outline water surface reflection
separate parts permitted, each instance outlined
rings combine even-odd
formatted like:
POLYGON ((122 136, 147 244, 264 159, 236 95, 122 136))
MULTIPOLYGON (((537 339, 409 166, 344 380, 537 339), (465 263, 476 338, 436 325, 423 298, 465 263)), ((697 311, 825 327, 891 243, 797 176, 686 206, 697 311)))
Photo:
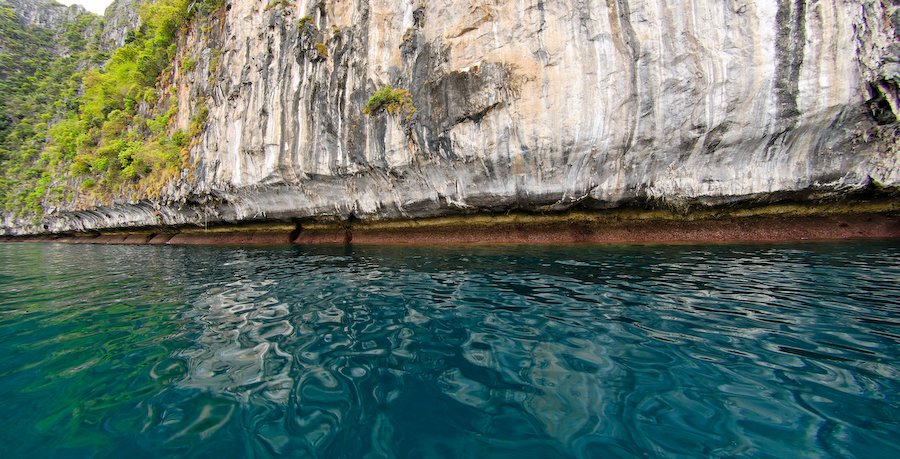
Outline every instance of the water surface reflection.
POLYGON ((4 423, 5 434, 26 446, 10 451, 20 456, 30 449, 49 455, 185 455, 329 457, 583 457, 680 455, 867 456, 897 452, 898 334, 900 247, 894 243, 694 247, 316 248, 242 249, 167 247, 0 246, 0 270, 0 397, 6 407, 33 406, 31 423, 4 423), (72 257, 96 260, 92 265, 71 266, 72 257))

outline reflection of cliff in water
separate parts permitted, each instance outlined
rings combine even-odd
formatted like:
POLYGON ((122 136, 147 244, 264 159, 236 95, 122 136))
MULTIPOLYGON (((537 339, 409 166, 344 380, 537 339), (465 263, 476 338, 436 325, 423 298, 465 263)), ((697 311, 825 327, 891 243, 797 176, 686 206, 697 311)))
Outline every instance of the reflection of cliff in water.
MULTIPOLYGON (((501 271, 487 281, 460 270, 416 266, 422 261, 415 252, 399 269, 388 269, 363 254, 338 255, 304 254, 298 264, 317 269, 285 277, 287 259, 272 258, 262 272, 244 272, 239 265, 249 262, 240 256, 224 263, 236 268, 230 283, 203 292, 187 315, 196 334, 194 345, 178 354, 188 361, 188 373, 181 386, 232 395, 249 409, 263 403, 278 412, 264 420, 266 432, 282 432, 285 443, 281 447, 320 453, 336 443, 371 438, 372 448, 388 450, 392 432, 410 422, 397 413, 426 417, 445 411, 462 413, 473 423, 495 425, 498 437, 516 437, 526 425, 531 436, 552 438, 563 444, 582 433, 597 430, 603 403, 601 377, 616 372, 600 345, 592 342, 590 334, 576 328, 566 342, 554 342, 553 337, 574 324, 528 313, 534 307, 522 293, 549 306, 564 303, 565 285, 554 286, 546 279, 505 280, 501 271), (442 407, 418 407, 410 394, 425 392, 442 401, 442 407), (298 296, 296 288, 299 284, 316 287, 298 296), (514 427, 504 434, 504 425, 514 427), (365 406, 382 408, 373 412, 365 406)), ((435 451, 447 445, 433 438, 419 443, 418 447, 435 451)))
POLYGON ((185 386, 231 394, 246 402, 253 398, 260 397, 277 402, 285 402, 293 384, 289 375, 291 367, 291 356, 281 348, 280 343, 295 331, 288 319, 289 307, 270 294, 267 288, 276 283, 268 280, 252 281, 239 280, 221 287, 210 289, 198 299, 195 308, 188 313, 188 318, 202 326, 202 333, 196 340, 196 346, 180 352, 189 362, 189 375, 184 381, 185 386))
MULTIPOLYGON (((654 247, 608 248, 561 247, 434 249, 329 247, 222 251, 207 263, 195 262, 191 269, 215 280, 204 285, 184 316, 186 348, 175 355, 188 363, 180 387, 237 400, 239 408, 219 414, 277 454, 328 457, 362 457, 372 452, 406 451, 406 457, 478 457, 493 452, 529 450, 537 457, 596 456, 613 448, 626 456, 661 443, 665 452, 704 447, 738 453, 746 451, 739 441, 748 431, 733 419, 759 419, 771 411, 792 424, 805 422, 809 415, 786 388, 773 384, 770 396, 758 397, 758 388, 792 372, 814 385, 841 381, 841 391, 864 393, 864 383, 850 376, 856 370, 888 375, 890 341, 869 323, 881 304, 892 304, 890 294, 896 276, 888 257, 867 258, 855 254, 862 246, 809 245, 796 250, 746 245, 690 248, 654 247), (858 264, 860 276, 842 278, 840 283, 822 281, 821 271, 835 264, 858 264), (825 301, 814 289, 827 288, 836 293, 825 301), (812 339, 796 330, 813 330, 812 339)), ((809 437, 803 447, 811 450, 819 437, 809 437)), ((203 426, 208 417, 202 411, 194 424, 203 426)))

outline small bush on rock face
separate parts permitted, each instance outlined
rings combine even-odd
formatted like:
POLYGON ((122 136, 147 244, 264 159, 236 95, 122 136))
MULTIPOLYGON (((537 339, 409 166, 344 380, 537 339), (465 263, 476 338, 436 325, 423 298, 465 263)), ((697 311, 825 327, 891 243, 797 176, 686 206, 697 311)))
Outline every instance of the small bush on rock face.
POLYGON ((364 114, 372 116, 384 111, 392 115, 405 114, 407 122, 416 111, 412 103, 412 96, 410 92, 404 89, 400 88, 395 89, 390 86, 385 86, 374 93, 367 102, 363 110, 364 114))
POLYGON ((327 46, 323 43, 316 43, 315 46, 318 53, 319 57, 323 58, 323 59, 328 57, 328 53, 327 46))
POLYGON ((183 147, 189 144, 190 139, 187 134, 183 131, 179 129, 179 130, 172 134, 171 139, 174 144, 179 147, 183 147))
POLYGON ((265 7, 264 11, 268 11, 274 8, 279 7, 286 8, 290 6, 293 0, 271 0, 265 7))
POLYGON ((192 139, 200 135, 203 131, 208 117, 209 111, 206 105, 201 103, 198 106, 195 113, 191 118, 188 137, 192 139))
POLYGON ((190 72, 194 70, 196 68, 197 64, 197 60, 193 59, 186 59, 182 61, 182 67, 185 71, 190 72))

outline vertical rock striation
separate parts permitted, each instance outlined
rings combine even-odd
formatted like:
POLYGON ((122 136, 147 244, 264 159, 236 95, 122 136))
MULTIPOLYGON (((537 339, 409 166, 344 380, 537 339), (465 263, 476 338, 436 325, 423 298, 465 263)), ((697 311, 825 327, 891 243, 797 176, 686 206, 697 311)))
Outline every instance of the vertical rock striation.
POLYGON ((7 233, 308 217, 389 219, 517 209, 555 211, 573 208, 602 209, 630 204, 675 206, 724 204, 833 195, 874 186, 896 188, 900 183, 900 157, 897 144, 898 6, 890 0, 695 0, 687 2, 656 0, 458 0, 438 2, 416 0, 303 0, 273 4, 252 0, 232 0, 208 23, 187 29, 179 53, 198 62, 174 82, 180 100, 178 122, 184 128, 202 105, 209 110, 206 127, 191 154, 196 167, 155 202, 123 202, 89 211, 63 211, 49 217, 38 227, 8 227, 7 233), (369 96, 386 85, 411 91, 414 114, 362 114, 369 96))
POLYGON ((124 45, 130 34, 132 34, 140 27, 139 9, 144 0, 115 0, 106 10, 105 18, 106 20, 102 32, 101 46, 107 51, 113 50, 124 45))
POLYGON ((47 29, 58 31, 64 31, 67 24, 75 21, 78 17, 88 12, 80 5, 64 6, 52 0, 4 0, 4 2, 13 8, 17 17, 21 20, 23 25, 34 27, 41 27, 47 29))

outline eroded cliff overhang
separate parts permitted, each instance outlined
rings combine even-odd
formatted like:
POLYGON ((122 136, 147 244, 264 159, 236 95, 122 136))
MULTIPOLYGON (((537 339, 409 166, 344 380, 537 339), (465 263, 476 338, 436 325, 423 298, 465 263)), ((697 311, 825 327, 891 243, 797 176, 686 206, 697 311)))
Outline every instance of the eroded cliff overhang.
POLYGON ((900 185, 900 157, 897 146, 897 7, 888 1, 629 1, 401 1, 355 0, 268 2, 232 0, 205 23, 195 22, 183 35, 178 54, 197 61, 194 69, 180 69, 175 86, 179 101, 178 123, 185 125, 201 104, 210 110, 206 126, 191 154, 194 167, 156 199, 132 203, 125 197, 105 207, 86 211, 59 209, 36 226, 6 220, 7 232, 87 230, 98 228, 315 217, 374 220, 515 210, 558 211, 574 208, 600 209, 632 205, 680 207, 782 199, 818 199, 866 189, 892 189, 900 185), (414 112, 363 114, 363 108, 376 90, 389 86, 409 91, 414 112))

